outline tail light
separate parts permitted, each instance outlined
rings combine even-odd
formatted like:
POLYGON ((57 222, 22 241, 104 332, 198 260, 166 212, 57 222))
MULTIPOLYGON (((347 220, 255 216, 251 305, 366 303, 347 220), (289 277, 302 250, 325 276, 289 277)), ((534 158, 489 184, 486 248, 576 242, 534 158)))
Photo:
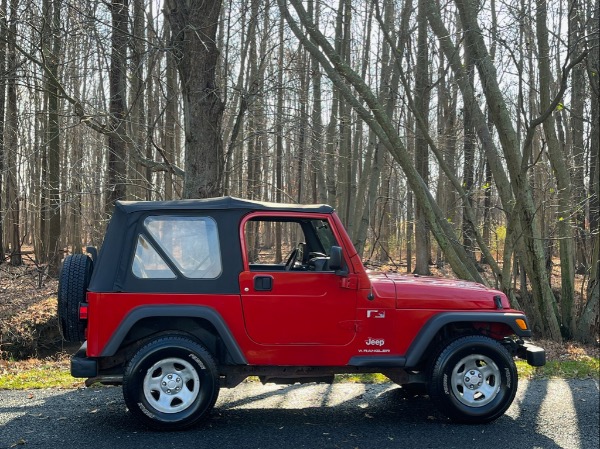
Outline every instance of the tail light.
POLYGON ((88 318, 88 304, 86 303, 80 303, 79 306, 79 319, 82 320, 87 320, 88 318))

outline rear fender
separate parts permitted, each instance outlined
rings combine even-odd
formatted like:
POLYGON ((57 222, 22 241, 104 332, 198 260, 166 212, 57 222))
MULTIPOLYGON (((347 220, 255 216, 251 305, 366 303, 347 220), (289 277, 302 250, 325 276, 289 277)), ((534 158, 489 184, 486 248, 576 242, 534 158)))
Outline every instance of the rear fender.
POLYGON ((199 318, 208 321, 214 328, 218 336, 221 340, 234 364, 247 364, 245 357, 227 325, 221 315, 212 308, 200 306, 191 306, 183 305, 179 306, 170 305, 166 306, 145 306, 136 308, 125 317, 111 337, 101 353, 101 357, 109 357, 115 355, 131 330, 138 323, 149 318, 166 318, 170 319, 181 318, 199 318))

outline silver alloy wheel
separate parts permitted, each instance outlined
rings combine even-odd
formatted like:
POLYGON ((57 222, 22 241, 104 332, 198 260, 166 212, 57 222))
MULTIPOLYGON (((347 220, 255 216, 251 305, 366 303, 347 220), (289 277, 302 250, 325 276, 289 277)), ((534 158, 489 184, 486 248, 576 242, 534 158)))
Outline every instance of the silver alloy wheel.
POLYGON ((480 354, 472 354, 463 358, 457 363, 452 371, 451 384, 452 390, 456 398, 462 403, 470 407, 481 407, 491 402, 496 396, 500 390, 501 378, 501 374, 498 367, 491 358, 480 354))
POLYGON ((200 389, 200 381, 199 376, 195 368, 188 362, 180 358, 167 358, 159 361, 149 368, 144 378, 143 385, 143 392, 145 398, 151 406, 160 412, 169 414, 181 412, 193 404, 198 396, 200 389))

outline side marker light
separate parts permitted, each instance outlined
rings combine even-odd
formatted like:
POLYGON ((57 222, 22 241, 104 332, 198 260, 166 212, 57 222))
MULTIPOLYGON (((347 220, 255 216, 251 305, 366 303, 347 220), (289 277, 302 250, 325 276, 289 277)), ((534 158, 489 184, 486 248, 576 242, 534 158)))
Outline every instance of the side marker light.
POLYGON ((515 320, 517 325, 518 325, 520 329, 525 330, 527 330, 528 329, 527 324, 524 319, 520 319, 520 318, 515 320))

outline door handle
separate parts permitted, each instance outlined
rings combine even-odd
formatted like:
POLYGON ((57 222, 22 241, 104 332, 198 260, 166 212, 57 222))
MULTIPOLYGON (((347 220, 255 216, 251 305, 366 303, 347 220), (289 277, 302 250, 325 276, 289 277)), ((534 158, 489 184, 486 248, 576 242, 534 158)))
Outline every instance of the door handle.
POLYGON ((273 282, 273 278, 270 276, 256 276, 254 279, 254 287, 255 291, 271 291, 272 289, 273 282))

